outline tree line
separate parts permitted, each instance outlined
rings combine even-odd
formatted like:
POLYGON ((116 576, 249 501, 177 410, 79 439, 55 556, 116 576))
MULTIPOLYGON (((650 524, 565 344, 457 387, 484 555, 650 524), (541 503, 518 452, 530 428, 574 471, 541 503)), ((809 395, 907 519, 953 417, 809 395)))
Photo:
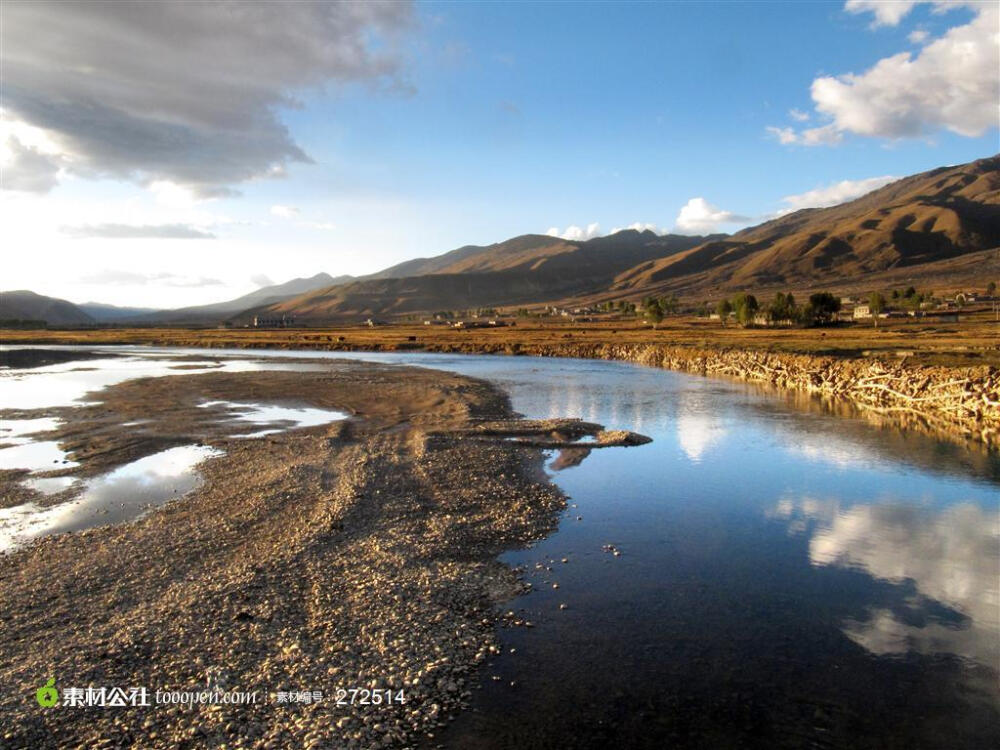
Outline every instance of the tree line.
POLYGON ((841 300, 830 292, 820 292, 811 294, 807 303, 800 305, 792 293, 777 292, 769 303, 762 305, 752 293, 741 292, 733 297, 720 300, 716 306, 716 312, 724 323, 731 315, 742 325, 747 326, 753 324, 760 315, 770 322, 809 325, 824 325, 832 322, 841 308, 841 300))

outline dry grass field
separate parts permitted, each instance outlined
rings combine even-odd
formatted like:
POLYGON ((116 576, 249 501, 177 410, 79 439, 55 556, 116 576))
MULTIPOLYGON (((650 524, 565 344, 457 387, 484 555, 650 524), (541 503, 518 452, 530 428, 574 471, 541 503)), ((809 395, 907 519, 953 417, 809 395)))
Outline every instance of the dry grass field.
POLYGON ((870 323, 851 323, 819 328, 748 328, 695 317, 669 317, 655 329, 642 322, 628 319, 584 323, 554 320, 519 319, 514 326, 467 329, 404 323, 374 327, 354 326, 277 329, 229 328, 118 328, 23 330, 0 330, 2 345, 93 345, 144 344, 162 346, 353 350, 408 350, 517 353, 531 354, 533 349, 571 348, 595 344, 654 343, 707 348, 731 348, 848 357, 905 358, 908 362, 951 366, 1000 365, 1000 324, 988 310, 963 314, 959 323, 945 323, 923 319, 894 319, 881 321, 877 329, 870 323))

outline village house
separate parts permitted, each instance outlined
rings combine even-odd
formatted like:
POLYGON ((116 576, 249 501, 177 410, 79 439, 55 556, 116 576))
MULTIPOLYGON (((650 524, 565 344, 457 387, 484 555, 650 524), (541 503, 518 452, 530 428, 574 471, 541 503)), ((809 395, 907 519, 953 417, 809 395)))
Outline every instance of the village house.
POLYGON ((764 327, 790 327, 793 325, 793 321, 788 319, 778 320, 773 319, 768 313, 756 313, 753 319, 753 325, 764 327))
POLYGON ((285 328, 293 326, 296 323, 294 318, 283 315, 279 318, 275 317, 254 316, 252 320, 252 327, 257 328, 285 328))

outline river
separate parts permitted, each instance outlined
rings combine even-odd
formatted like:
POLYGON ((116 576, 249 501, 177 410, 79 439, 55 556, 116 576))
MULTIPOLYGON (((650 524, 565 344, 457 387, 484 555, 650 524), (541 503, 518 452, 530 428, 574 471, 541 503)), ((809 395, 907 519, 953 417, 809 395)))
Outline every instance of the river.
MULTIPOLYGON (((534 590, 504 606, 535 627, 502 629, 503 652, 483 668, 473 707, 427 743, 451 748, 876 747, 1000 747, 1000 455, 920 435, 878 427, 751 386, 606 361, 457 355, 253 351, 259 357, 339 357, 439 368, 492 381, 509 393, 515 410, 529 418, 575 417, 648 435, 653 442, 637 447, 549 454, 547 470, 570 500, 557 532, 532 547, 508 552, 502 559, 523 569, 534 590)), ((156 354, 226 356, 229 367, 249 367, 246 351, 115 348, 136 358, 99 360, 2 374, 0 406, 69 403, 88 389, 140 374, 168 374, 156 354)))

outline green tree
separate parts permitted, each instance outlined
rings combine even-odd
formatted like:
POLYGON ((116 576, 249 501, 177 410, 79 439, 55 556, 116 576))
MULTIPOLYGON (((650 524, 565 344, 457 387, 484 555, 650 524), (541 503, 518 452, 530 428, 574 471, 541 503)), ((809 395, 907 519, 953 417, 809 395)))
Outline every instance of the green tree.
POLYGON ((664 313, 659 303, 655 300, 645 308, 645 316, 648 321, 652 323, 655 328, 658 325, 663 321, 664 313))
POLYGON ((665 314, 674 314, 678 311, 680 303, 679 300, 675 294, 659 298, 658 302, 661 309, 665 314))
POLYGON ((809 299, 809 307, 811 322, 821 325, 831 322, 833 318, 840 309, 841 305, 839 298, 828 292, 813 293, 809 299))
POLYGON ((797 316, 797 309, 794 297, 791 293, 787 294, 778 291, 766 310, 773 321, 788 321, 795 320, 797 316))
POLYGON ((738 320, 742 325, 747 326, 753 323, 754 318, 759 308, 759 304, 754 295, 740 292, 733 300, 732 306, 738 320))
POLYGON ((885 310, 886 304, 886 299, 880 292, 873 292, 869 298, 869 308, 872 315, 875 327, 878 326, 879 315, 885 310))
POLYGON ((986 291, 987 295, 992 296, 996 293, 997 286, 996 282, 992 281, 987 284, 986 291))
POLYGON ((724 326, 733 309, 732 305, 728 299, 724 299, 717 303, 716 310, 724 326))

